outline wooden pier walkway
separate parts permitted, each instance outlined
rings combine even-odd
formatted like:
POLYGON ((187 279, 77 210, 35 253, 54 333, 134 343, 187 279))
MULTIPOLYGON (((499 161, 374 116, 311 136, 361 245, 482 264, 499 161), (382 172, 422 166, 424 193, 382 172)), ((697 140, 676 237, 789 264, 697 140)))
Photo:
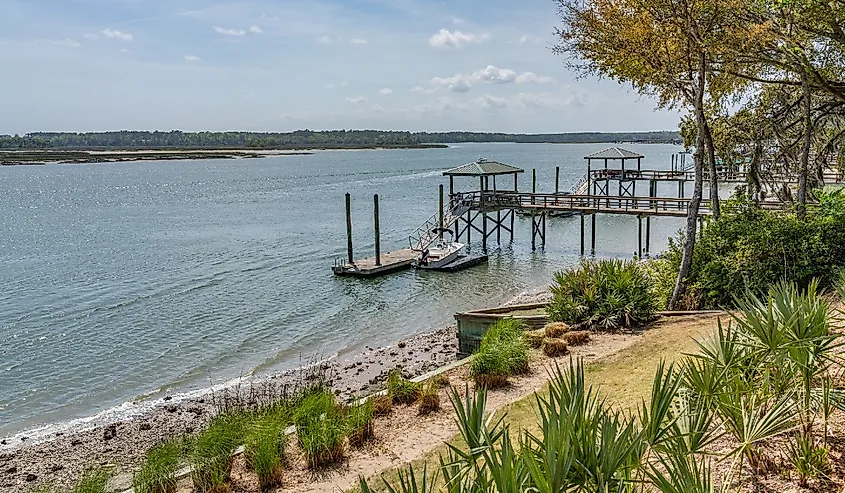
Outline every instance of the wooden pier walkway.
POLYGON ((374 277, 401 270, 409 269, 413 261, 419 254, 409 248, 390 252, 385 254, 381 254, 379 263, 375 257, 373 257, 352 261, 351 263, 346 260, 336 260, 333 270, 336 275, 345 276, 368 277, 374 277))

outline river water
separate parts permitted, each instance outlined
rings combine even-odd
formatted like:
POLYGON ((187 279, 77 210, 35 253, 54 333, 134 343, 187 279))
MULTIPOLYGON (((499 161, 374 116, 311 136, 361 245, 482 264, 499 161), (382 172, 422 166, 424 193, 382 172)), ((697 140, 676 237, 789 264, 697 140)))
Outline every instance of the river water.
MULTIPOLYGON (((372 256, 372 194, 380 194, 382 251, 408 247, 407 234, 436 211, 438 184, 448 184, 441 171, 484 157, 523 167, 520 189, 528 190, 531 168, 537 168, 539 192, 553 192, 555 166, 561 166, 561 190, 565 190, 586 172, 583 157, 609 145, 476 144, 429 150, 339 151, 261 159, 142 162, 111 164, 0 167, 0 436, 41 424, 85 416, 155 392, 190 390, 250 373, 289 368, 316 357, 359 351, 362 347, 384 345, 410 335, 450 323, 455 312, 495 305, 525 291, 547 286, 555 271, 577 262, 580 247, 578 218, 549 219, 546 250, 531 251, 530 219, 517 218, 515 240, 498 247, 493 239, 490 263, 455 274, 407 271, 372 280, 334 278, 330 268, 335 258, 346 256, 344 193, 352 193, 356 257, 372 256)), ((637 247, 635 217, 598 216, 596 255, 630 257, 637 247)), ((669 168, 671 154, 681 149, 667 145, 624 145, 645 155, 643 168, 669 168)), ((682 225, 682 219, 653 219, 652 251, 659 251, 682 225)), ((477 188, 473 179, 457 180, 456 190, 477 188)), ((678 193, 667 185, 666 195, 678 193)))

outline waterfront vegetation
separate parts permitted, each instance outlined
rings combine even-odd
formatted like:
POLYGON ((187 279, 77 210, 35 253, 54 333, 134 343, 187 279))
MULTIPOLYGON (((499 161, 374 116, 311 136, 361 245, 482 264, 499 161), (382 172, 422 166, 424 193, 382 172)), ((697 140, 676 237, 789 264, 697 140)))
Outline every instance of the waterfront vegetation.
POLYGON ((478 386, 488 388, 495 388, 507 385, 509 377, 523 373, 528 369, 529 354, 523 326, 519 321, 512 319, 501 319, 490 326, 480 342, 478 349, 474 352, 469 371, 470 375, 478 386))
POLYGON ((840 422, 845 403, 840 377, 843 368, 841 336, 831 331, 831 323, 842 316, 812 281, 805 290, 784 281, 773 286, 766 297, 746 296, 727 325, 718 323, 710 335, 696 342, 696 349, 673 363, 659 363, 654 370, 650 391, 630 408, 619 408, 588 382, 588 370, 579 360, 551 370, 549 388, 534 395, 534 411, 515 423, 504 414, 492 419, 486 411, 487 391, 482 387, 463 396, 453 391, 451 401, 457 418, 461 440, 449 444, 439 460, 440 468, 402 472, 397 480, 360 480, 361 491, 415 492, 420 491, 479 492, 564 491, 625 492, 641 491, 690 492, 736 491, 765 477, 779 478, 774 490, 783 490, 792 482, 826 492, 837 482, 829 455, 839 447, 831 437, 830 423, 837 412, 840 422))

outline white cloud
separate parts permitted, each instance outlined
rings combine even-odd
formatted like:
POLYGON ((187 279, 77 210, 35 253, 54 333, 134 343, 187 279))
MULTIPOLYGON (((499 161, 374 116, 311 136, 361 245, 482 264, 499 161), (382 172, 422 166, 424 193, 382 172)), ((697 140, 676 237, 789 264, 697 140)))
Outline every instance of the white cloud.
POLYGON ((541 93, 520 93, 514 99, 514 103, 519 106, 526 108, 550 109, 584 105, 585 94, 580 93, 571 93, 565 97, 557 94, 541 93))
POLYGON ((100 32, 105 36, 109 38, 118 39, 124 41, 131 41, 134 39, 132 34, 122 32, 118 30, 106 29, 100 32))
POLYGON ((532 38, 528 35, 522 35, 519 41, 520 44, 523 44, 531 40, 532 38))
POLYGON ((92 40, 96 40, 100 37, 96 34, 94 34, 88 33, 90 34, 85 34, 84 37, 86 39, 92 40))
POLYGON ((321 36, 316 39, 318 43, 323 44, 330 44, 332 43, 332 39, 330 37, 326 36, 321 36))
POLYGON ((198 56, 192 55, 187 55, 183 58, 187 61, 192 62, 200 61, 200 59, 198 56))
POLYGON ((56 44, 67 47, 73 48, 77 48, 81 46, 81 44, 77 41, 70 38, 65 38, 67 39, 54 41, 55 43, 56 44))
POLYGON ((377 112, 382 112, 386 110, 381 106, 382 105, 376 104, 374 105, 373 105, 372 109, 377 112))
POLYGON ((503 108, 507 107, 507 102, 504 98, 491 96, 492 95, 485 95, 481 97, 472 100, 471 99, 469 103, 480 108, 488 109, 489 108, 503 108))
POLYGON ((359 97, 350 98, 346 98, 346 102, 347 102, 355 104, 365 103, 367 99, 363 96, 357 96, 359 97))
POLYGON ((349 41, 353 44, 360 45, 364 45, 368 44, 368 41, 365 39, 358 38, 354 38, 349 41))
POLYGON ((430 94, 437 91, 437 88, 425 88, 421 86, 415 86, 410 89, 410 92, 426 94, 430 94))
POLYGON ((249 32, 256 34, 260 34, 264 32, 262 28, 256 25, 254 25, 249 28, 249 32))
POLYGON ((334 84, 324 84, 323 88, 332 89, 335 87, 334 84))
POLYGON ((130 50, 124 48, 119 51, 122 53, 130 53, 130 50))
POLYGON ((458 31, 453 32, 442 28, 439 32, 430 37, 429 42, 430 45, 437 48, 457 48, 464 44, 475 44, 484 42, 490 39, 490 35, 486 33, 481 34, 465 33, 458 31))
POLYGON ((393 90, 389 88, 383 88, 378 91, 380 95, 391 95, 393 92, 393 90))
POLYGON ((430 84, 435 87, 445 87, 454 92, 468 92, 475 83, 484 82, 498 84, 503 84, 516 83, 520 84, 531 83, 544 84, 553 82, 552 78, 544 76, 540 76, 532 72, 526 72, 518 75, 514 70, 499 68, 489 64, 487 67, 477 70, 470 74, 459 74, 446 78, 436 77, 431 80, 430 84))
POLYGON ((450 17, 450 21, 454 24, 456 25, 460 25, 465 23, 465 19, 458 17, 453 15, 453 16, 450 17))
POLYGON ((234 36, 244 36, 247 32, 242 29, 230 29, 224 28, 217 26, 213 26, 213 30, 218 33, 223 35, 234 36))

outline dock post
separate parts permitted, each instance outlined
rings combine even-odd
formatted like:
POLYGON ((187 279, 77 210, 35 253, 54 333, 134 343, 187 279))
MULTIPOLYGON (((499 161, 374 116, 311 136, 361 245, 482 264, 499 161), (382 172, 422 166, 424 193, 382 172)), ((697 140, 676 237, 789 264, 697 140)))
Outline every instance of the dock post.
POLYGON ((646 217, 646 238, 645 249, 646 255, 650 255, 650 241, 651 221, 651 217, 650 215, 646 217))
POLYGON ((555 194, 559 194, 559 183, 560 167, 556 165, 555 172, 555 194))
POLYGON ((535 215, 532 210, 531 220, 532 238, 532 251, 536 251, 536 233, 538 228, 537 227, 535 219, 535 215))
POLYGON ((542 248, 545 249, 546 239, 546 218, 547 214, 544 210, 544 212, 542 215, 542 235, 541 240, 542 244, 542 248))
POLYGON ((438 236, 441 241, 443 237, 444 223, 444 188, 443 184, 440 184, 439 189, 439 227, 438 236))
POLYGON ((638 259, 643 259, 643 231, 642 216, 638 215, 638 259))
POLYGON ((472 222, 471 211, 467 211, 467 217, 466 221, 467 225, 466 230, 466 234, 467 238, 466 243, 469 244, 471 243, 471 238, 472 222))
POLYGON ((482 214, 482 247, 483 251, 487 252, 487 214, 486 209, 482 214))
POLYGON ((582 258, 585 253, 585 224, 584 215, 582 212, 580 215, 580 254, 582 258))
POLYGON ((376 266, 381 266, 380 234, 379 209, 379 198, 378 194, 374 194, 374 229, 375 251, 376 266))
POLYGON ((593 213, 591 219, 591 256, 595 256, 596 233, 596 215, 597 214, 593 213))
POLYGON ((346 213, 347 236, 348 264, 354 264, 353 251, 352 232, 351 209, 351 198, 350 193, 346 193, 345 197, 346 213))
POLYGON ((511 208, 510 215, 510 241, 513 242, 514 238, 514 228, 515 210, 511 208))

